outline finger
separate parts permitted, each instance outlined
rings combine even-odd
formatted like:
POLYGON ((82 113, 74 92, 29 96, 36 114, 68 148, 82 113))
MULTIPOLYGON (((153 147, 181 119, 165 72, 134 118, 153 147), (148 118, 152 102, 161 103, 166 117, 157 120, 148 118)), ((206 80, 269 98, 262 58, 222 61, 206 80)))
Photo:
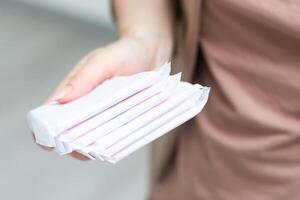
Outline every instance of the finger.
POLYGON ((48 102, 59 100, 57 99, 61 98, 68 93, 71 88, 65 89, 65 88, 73 77, 84 67, 87 61, 89 55, 88 55, 84 57, 73 69, 65 78, 54 91, 48 98, 45 103, 50 103, 48 102))
POLYGON ((39 144, 37 145, 42 148, 42 149, 50 152, 54 150, 54 148, 53 147, 49 147, 43 146, 39 144))
MULTIPOLYGON (((97 55, 96 57, 92 57, 91 59, 87 61, 86 66, 80 69, 74 77, 72 77, 67 86, 67 87, 72 88, 65 96, 59 99, 58 100, 59 103, 67 103, 76 99, 88 93, 89 92, 98 85, 105 80, 112 77, 114 73, 114 67, 113 61, 107 62, 106 62, 100 58, 105 55, 97 55)), ((106 59, 109 60, 111 59, 106 59)))
POLYGON ((79 160, 84 161, 91 160, 89 158, 83 155, 76 152, 72 152, 71 154, 70 152, 71 157, 72 157, 79 160))

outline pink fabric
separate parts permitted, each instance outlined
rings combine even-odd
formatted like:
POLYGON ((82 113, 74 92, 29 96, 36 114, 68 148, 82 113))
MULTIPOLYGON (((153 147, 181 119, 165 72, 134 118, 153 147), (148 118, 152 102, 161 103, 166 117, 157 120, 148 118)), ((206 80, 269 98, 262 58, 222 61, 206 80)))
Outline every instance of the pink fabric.
POLYGON ((210 98, 208 103, 200 115, 193 121, 184 125, 183 131, 179 137, 175 164, 165 179, 154 187, 153 199, 158 200, 190 200, 300 200, 300 194, 300 1, 292 0, 278 1, 254 0, 249 1, 235 0, 205 0, 202 12, 201 33, 199 33, 199 42, 203 50, 208 66, 202 73, 202 77, 196 74, 198 82, 212 87, 210 98))

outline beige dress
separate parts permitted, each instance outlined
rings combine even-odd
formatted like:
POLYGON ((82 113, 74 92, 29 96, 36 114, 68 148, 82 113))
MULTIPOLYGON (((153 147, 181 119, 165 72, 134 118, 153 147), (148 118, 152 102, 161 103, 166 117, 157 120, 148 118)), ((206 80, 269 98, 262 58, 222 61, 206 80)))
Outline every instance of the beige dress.
POLYGON ((204 110, 193 120, 183 126, 176 145, 176 153, 173 164, 162 181, 154 186, 152 196, 154 200, 274 200, 300 200, 300 1, 296 0, 204 0, 201 13, 201 31, 199 35, 199 43, 208 66, 203 71, 195 73, 195 81, 212 87, 210 98, 204 110))

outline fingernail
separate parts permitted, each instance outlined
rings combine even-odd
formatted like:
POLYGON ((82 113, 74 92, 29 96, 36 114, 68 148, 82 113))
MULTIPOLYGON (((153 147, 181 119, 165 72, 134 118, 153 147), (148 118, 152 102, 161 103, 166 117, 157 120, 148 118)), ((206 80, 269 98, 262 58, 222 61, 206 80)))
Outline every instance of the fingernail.
POLYGON ((55 92, 54 93, 49 99, 52 101, 55 101, 60 99, 64 97, 72 90, 72 86, 70 85, 65 86, 63 89, 61 89, 55 92))

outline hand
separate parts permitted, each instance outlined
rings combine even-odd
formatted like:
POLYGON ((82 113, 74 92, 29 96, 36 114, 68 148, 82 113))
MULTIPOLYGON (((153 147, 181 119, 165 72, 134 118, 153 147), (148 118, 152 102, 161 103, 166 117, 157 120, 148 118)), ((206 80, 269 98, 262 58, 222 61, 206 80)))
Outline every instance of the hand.
MULTIPOLYGON (((170 40, 157 37, 151 39, 151 37, 141 37, 137 35, 123 37, 109 45, 95 50, 84 57, 79 63, 66 77, 46 102, 55 100, 63 104, 74 100, 86 94, 107 79, 117 75, 128 75, 148 70, 151 70, 170 60, 172 45, 170 40)), ((72 152, 70 155, 80 160, 84 160, 89 159, 84 156, 76 152, 72 152)), ((43 147, 50 151, 49 147, 43 147)))

